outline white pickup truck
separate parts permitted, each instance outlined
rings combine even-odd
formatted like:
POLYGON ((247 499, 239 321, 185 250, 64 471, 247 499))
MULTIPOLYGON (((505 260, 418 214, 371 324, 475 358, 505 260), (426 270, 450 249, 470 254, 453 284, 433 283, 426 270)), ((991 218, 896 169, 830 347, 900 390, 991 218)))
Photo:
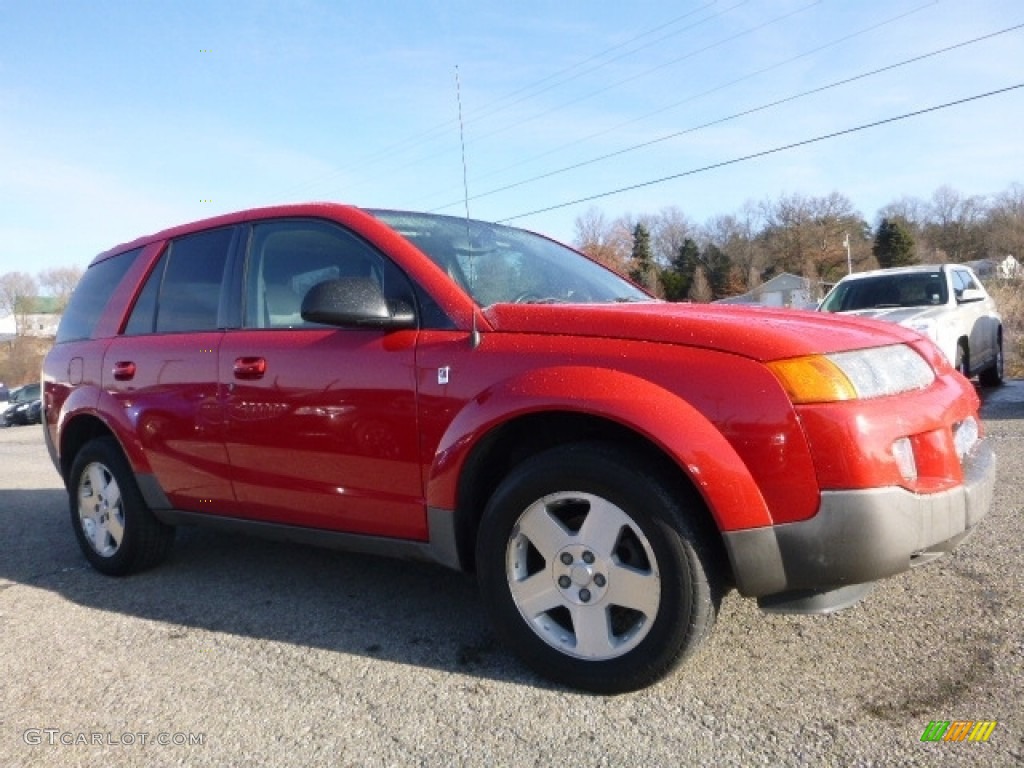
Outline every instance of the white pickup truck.
POLYGON ((971 268, 961 264, 943 264, 883 269, 848 275, 834 286, 819 307, 820 311, 857 315, 900 324, 927 336, 937 344, 952 364, 968 378, 977 375, 981 384, 995 387, 1003 382, 1003 323, 994 303, 971 268))

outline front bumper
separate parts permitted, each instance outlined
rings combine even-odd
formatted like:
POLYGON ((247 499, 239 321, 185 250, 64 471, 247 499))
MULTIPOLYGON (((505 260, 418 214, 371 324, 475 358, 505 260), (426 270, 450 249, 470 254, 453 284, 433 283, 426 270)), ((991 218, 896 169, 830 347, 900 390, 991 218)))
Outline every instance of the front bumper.
POLYGON ((861 585, 905 571, 952 550, 987 512, 991 504, 996 474, 996 458, 989 442, 983 439, 964 463, 964 485, 936 494, 915 494, 899 487, 823 492, 819 512, 808 520, 761 528, 727 532, 723 535, 739 593, 760 598, 771 596, 761 607, 808 612, 826 612, 850 603, 851 585, 861 585), (837 598, 832 602, 826 595, 835 590, 837 598))

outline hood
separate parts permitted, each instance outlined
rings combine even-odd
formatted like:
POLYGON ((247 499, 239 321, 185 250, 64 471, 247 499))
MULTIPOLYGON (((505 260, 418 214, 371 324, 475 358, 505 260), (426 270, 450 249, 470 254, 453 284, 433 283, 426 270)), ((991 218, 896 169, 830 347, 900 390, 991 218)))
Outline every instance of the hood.
POLYGON ((839 313, 845 316, 853 316, 906 325, 912 322, 936 317, 949 312, 948 307, 941 305, 939 306, 905 307, 889 308, 876 308, 850 311, 839 313))
POLYGON ((836 314, 730 305, 683 304, 652 302, 646 303, 580 305, 556 304, 496 304, 484 310, 484 315, 496 332, 597 337, 676 344, 724 351, 761 361, 773 360, 815 353, 830 353, 920 340, 918 335, 899 326, 836 314))

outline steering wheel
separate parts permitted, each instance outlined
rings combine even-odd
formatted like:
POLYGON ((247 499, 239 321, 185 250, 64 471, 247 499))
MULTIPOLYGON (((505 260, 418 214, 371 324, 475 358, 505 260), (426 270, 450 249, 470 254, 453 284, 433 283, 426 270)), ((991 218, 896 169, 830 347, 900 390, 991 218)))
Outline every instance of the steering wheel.
POLYGON ((531 291, 525 291, 516 296, 513 303, 524 303, 537 302, 542 300, 541 296, 531 291))

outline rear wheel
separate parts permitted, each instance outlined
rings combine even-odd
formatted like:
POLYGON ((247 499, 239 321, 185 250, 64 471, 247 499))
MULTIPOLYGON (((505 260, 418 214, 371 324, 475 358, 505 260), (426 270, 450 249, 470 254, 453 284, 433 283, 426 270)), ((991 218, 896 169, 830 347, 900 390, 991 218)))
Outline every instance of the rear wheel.
POLYGON ((502 482, 486 507, 477 542, 477 570, 485 605, 498 632, 527 663, 544 676, 571 686, 604 693, 620 693, 646 686, 663 677, 699 645, 714 624, 721 593, 709 547, 693 516, 704 512, 694 494, 675 489, 626 453, 596 443, 553 448, 522 463, 502 482))
POLYGON ((979 380, 982 385, 987 386, 998 386, 1003 383, 1004 375, 1004 359, 1002 334, 1000 333, 997 338, 995 359, 990 367, 986 369, 979 374, 979 380))
POLYGON ((93 567, 108 575, 120 576, 143 570, 158 564, 169 552, 174 536, 174 528, 158 521, 144 501, 130 467, 113 437, 93 439, 80 450, 72 466, 68 486, 72 525, 82 551, 93 567))

